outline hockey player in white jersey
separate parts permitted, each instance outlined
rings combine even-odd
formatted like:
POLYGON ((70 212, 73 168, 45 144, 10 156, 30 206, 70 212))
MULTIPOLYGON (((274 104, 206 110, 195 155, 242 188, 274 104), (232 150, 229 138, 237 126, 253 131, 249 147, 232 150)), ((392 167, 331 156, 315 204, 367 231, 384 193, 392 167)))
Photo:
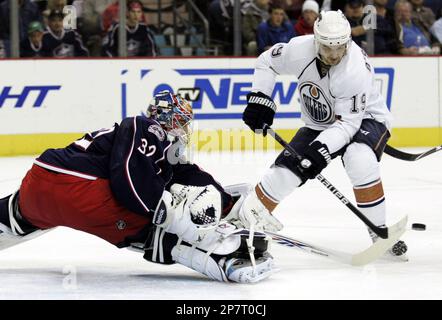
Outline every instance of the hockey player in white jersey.
MULTIPOLYGON (((308 167, 304 167, 286 152, 282 152, 268 171, 256 186, 246 197, 238 214, 244 224, 258 223, 265 229, 279 229, 283 226, 271 213, 278 203, 309 179, 314 179, 329 163, 334 157, 341 156, 346 171, 352 183, 357 204, 360 210, 375 224, 379 226, 384 225, 386 220, 385 198, 381 180, 379 162, 390 134, 391 124, 391 115, 383 99, 374 85, 374 71, 364 51, 352 41, 350 24, 341 11, 327 11, 320 14, 314 25, 314 35, 295 37, 288 43, 279 43, 260 55, 256 62, 252 91, 247 97, 247 106, 243 114, 243 120, 254 131, 263 129, 264 124, 272 125, 276 110, 276 106, 271 97, 277 74, 287 74, 296 76, 299 82, 298 86, 301 100, 302 121, 307 125, 300 129, 290 143, 296 152, 312 164, 308 167)), ((401 256, 401 260, 406 260, 405 254, 407 247, 403 241, 399 241, 388 251, 394 256, 401 256)), ((369 230, 372 239, 376 242, 376 235, 369 230)))

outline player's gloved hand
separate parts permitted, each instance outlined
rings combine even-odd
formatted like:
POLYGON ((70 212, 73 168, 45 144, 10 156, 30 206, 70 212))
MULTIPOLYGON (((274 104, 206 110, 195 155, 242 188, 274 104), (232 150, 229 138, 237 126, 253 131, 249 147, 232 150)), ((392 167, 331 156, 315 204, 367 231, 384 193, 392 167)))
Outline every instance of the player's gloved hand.
POLYGON ((255 189, 251 189, 249 193, 240 197, 232 208, 229 214, 223 219, 239 227, 250 229, 252 225, 256 231, 270 231, 275 232, 280 231, 283 227, 282 223, 278 219, 274 217, 257 196, 255 189))
POLYGON ((186 186, 178 184, 173 184, 170 189, 170 192, 164 191, 162 198, 155 211, 153 223, 163 228, 168 232, 173 233, 191 243, 202 241, 207 233, 216 228, 220 220, 222 210, 221 195, 219 191, 212 185, 202 187, 190 186, 186 186))
MULTIPOLYGON (((272 98, 261 92, 250 92, 247 96, 247 106, 243 114, 242 120, 254 131, 258 129, 263 129, 264 124, 272 125, 276 110, 276 105, 272 99, 272 98)), ((263 131, 263 135, 266 136, 268 130, 264 129, 263 131)))
POLYGON ((329 164, 331 160, 331 156, 327 146, 318 141, 314 141, 306 148, 303 159, 298 166, 300 170, 307 179, 313 179, 329 164))

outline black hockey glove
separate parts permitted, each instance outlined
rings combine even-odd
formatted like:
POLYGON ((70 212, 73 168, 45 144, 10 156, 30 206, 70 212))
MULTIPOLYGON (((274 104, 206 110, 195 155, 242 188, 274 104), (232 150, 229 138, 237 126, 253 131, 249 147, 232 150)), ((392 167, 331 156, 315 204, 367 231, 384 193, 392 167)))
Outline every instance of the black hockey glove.
MULTIPOLYGON (((243 114, 242 120, 254 131, 258 129, 263 129, 264 124, 272 125, 276 110, 276 106, 272 99, 268 96, 261 92, 250 92, 247 96, 247 106, 243 114)), ((263 135, 266 137, 267 131, 266 128, 263 132, 263 135)))
POLYGON ((331 160, 331 156, 327 146, 318 141, 314 141, 306 148, 303 159, 298 166, 300 170, 307 179, 313 179, 329 164, 331 160))

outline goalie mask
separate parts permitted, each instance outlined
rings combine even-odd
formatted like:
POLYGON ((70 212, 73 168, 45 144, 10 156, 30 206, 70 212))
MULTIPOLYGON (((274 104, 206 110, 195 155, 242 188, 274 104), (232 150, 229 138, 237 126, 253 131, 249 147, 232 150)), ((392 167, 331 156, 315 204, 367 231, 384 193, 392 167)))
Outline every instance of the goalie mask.
POLYGON ((173 139, 177 138, 184 143, 188 144, 192 130, 193 112, 190 103, 179 95, 175 95, 168 91, 161 91, 152 99, 147 109, 146 116, 156 120, 168 134, 169 138, 173 139))
POLYGON ((336 11, 330 11, 326 12, 322 11, 314 24, 314 34, 316 54, 321 61, 326 64, 331 66, 336 65, 340 62, 345 55, 351 43, 351 28, 349 22, 340 10, 336 11))

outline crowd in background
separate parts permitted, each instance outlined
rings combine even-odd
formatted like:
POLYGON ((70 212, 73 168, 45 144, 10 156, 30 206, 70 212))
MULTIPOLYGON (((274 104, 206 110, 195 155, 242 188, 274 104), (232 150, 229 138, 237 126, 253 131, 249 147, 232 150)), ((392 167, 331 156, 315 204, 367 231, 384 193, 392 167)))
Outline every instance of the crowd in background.
MULTIPOLYGON (((118 56, 118 21, 119 15, 118 0, 17 0, 19 8, 20 57, 53 57, 118 56), (67 13, 63 10, 69 4, 76 8, 76 29, 67 29, 62 26, 67 13)), ((241 25, 242 55, 256 56, 278 42, 288 42, 291 38, 304 35, 313 34, 313 23, 322 10, 341 10, 351 23, 353 40, 364 49, 367 45, 367 14, 366 2, 361 0, 241 0, 241 25)), ((376 55, 407 55, 440 54, 442 38, 442 0, 372 0, 376 10, 376 28, 374 32, 374 47, 376 55)), ((162 49, 171 45, 170 40, 177 39, 170 36, 175 32, 189 34, 189 26, 181 22, 192 18, 185 1, 169 0, 127 0, 126 39, 128 56, 189 55, 195 51, 167 51, 162 49), (178 20, 172 18, 174 8, 183 17, 178 20), (170 35, 168 42, 164 41, 164 35, 170 35), (158 9, 163 10, 159 16, 158 9)), ((196 5, 209 21, 210 31, 210 44, 217 48, 216 52, 220 55, 231 55, 233 51, 233 0, 195 1, 196 5)), ((10 0, 0 0, 0 58, 9 57, 11 44, 10 35, 10 0)), ((195 21, 190 21, 193 34, 202 32, 202 25, 195 21)), ((193 44, 194 47, 203 47, 202 41, 193 44)))

